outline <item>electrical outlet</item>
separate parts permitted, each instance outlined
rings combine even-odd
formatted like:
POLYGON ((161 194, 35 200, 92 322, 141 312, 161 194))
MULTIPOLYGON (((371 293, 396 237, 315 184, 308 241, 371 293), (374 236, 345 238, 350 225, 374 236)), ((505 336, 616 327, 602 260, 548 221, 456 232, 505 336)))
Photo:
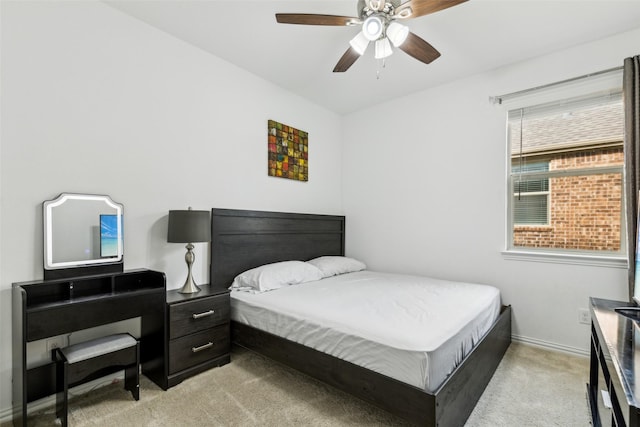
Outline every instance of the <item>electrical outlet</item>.
POLYGON ((578 322, 582 324, 587 324, 587 325, 591 324, 591 319, 590 314, 588 309, 579 309, 578 312, 578 322))
POLYGON ((60 336, 56 337, 50 338, 46 340, 46 348, 49 352, 53 350, 53 349, 60 348, 64 346, 64 338, 63 336, 60 336))

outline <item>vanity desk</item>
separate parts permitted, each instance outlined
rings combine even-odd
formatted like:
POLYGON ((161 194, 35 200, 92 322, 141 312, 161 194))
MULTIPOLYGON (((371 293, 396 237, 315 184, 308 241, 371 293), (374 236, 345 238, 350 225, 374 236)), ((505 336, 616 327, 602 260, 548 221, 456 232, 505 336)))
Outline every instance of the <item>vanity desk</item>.
MULTIPOLYGON (((16 427, 26 425, 28 403, 56 393, 56 365, 45 352, 42 363, 32 363, 27 352, 30 343, 128 319, 140 318, 139 348, 142 372, 163 389, 167 390, 166 281, 164 273, 145 269, 124 271, 123 215, 125 207, 105 195, 63 193, 54 199, 43 201, 43 280, 14 283, 12 287, 12 332, 13 422, 16 427)), ((118 366, 112 366, 85 377, 81 383, 119 371, 118 366)))
POLYGON ((27 367, 27 343, 122 320, 140 317, 140 357, 143 373, 162 388, 167 389, 165 370, 166 357, 165 334, 165 312, 166 290, 164 273, 142 269, 122 272, 50 280, 14 283, 12 291, 13 305, 13 417, 15 426, 26 425, 28 403, 55 393, 55 365, 50 363, 35 367, 27 367))

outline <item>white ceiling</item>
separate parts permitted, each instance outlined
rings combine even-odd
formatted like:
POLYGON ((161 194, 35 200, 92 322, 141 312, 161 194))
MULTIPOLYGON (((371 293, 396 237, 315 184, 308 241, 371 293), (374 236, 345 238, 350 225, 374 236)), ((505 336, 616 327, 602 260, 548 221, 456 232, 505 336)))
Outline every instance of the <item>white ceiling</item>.
POLYGON ((384 68, 373 58, 372 47, 345 73, 332 73, 333 67, 349 46, 348 42, 361 27, 338 27, 276 24, 274 13, 310 13, 357 16, 357 0, 155 0, 149 1, 103 0, 108 4, 151 25, 338 113, 347 113, 394 98, 498 67, 640 27, 640 0, 473 0, 436 13, 405 21, 412 32, 426 40, 443 54, 428 66, 397 50, 387 60, 384 68))

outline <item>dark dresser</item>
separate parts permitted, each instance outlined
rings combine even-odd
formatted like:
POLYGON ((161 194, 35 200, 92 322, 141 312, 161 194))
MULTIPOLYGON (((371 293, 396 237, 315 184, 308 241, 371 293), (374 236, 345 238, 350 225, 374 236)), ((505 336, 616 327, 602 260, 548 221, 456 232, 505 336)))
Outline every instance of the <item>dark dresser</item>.
POLYGON ((193 294, 182 294, 175 290, 167 292, 167 301, 168 323, 167 331, 169 339, 168 346, 168 387, 175 386, 185 379, 210 368, 230 363, 230 299, 229 290, 225 288, 202 285, 200 292, 193 294))
POLYGON ((640 427, 640 383, 635 380, 640 377, 640 316, 637 321, 620 314, 614 309, 631 306, 627 303, 602 299, 590 298, 592 325, 589 382, 587 386, 590 409, 594 426, 640 427))

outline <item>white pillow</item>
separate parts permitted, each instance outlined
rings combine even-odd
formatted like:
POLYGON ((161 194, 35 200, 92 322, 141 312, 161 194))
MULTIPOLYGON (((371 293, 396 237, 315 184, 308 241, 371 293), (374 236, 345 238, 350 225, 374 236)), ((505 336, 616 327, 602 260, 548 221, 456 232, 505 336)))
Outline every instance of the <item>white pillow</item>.
POLYGON ((319 269, 312 265, 301 261, 284 261, 275 263, 263 265, 246 271, 235 277, 230 289, 241 290, 256 293, 280 288, 291 285, 322 279, 323 277, 322 273, 319 269))
POLYGON ((366 265, 360 261, 352 258, 340 256, 323 256, 306 262, 318 268, 322 273, 324 278, 342 274, 359 271, 366 269, 366 265))

